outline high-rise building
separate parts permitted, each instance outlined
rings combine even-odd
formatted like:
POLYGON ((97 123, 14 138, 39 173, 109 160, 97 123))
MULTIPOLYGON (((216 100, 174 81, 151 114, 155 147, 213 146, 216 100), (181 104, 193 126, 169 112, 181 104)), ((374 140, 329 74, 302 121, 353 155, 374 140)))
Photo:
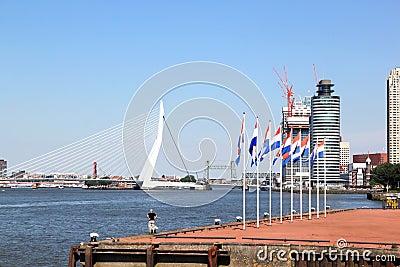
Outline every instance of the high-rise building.
POLYGON ((340 174, 347 174, 348 172, 348 166, 350 163, 350 142, 340 142, 340 174))
POLYGON ((7 161, 2 159, 0 161, 0 177, 5 177, 7 174, 7 161))
POLYGON ((312 171, 312 178, 314 182, 318 177, 321 182, 326 176, 327 183, 338 182, 343 182, 340 178, 340 97, 331 94, 335 91, 331 88, 335 85, 331 83, 331 80, 321 80, 316 87, 318 87, 317 92, 312 98, 310 124, 311 140, 310 144, 312 149, 319 143, 325 140, 324 151, 324 158, 317 160, 314 164, 312 171))
POLYGON ((391 70, 389 75, 387 78, 387 145, 388 161, 391 163, 400 163, 400 85, 399 81, 400 77, 400 68, 398 67, 391 70))
MULTIPOLYGON (((298 100, 294 101, 293 106, 291 110, 291 117, 288 116, 288 107, 282 107, 283 122, 283 126, 284 138, 292 130, 292 140, 301 130, 301 141, 309 134, 309 120, 311 113, 311 105, 310 97, 306 97, 302 100, 298 100)), ((300 172, 300 160, 293 164, 293 178, 296 184, 300 181, 300 175, 305 182, 309 177, 309 165, 306 159, 302 159, 300 172)), ((287 182, 291 181, 291 163, 289 162, 283 169, 283 180, 287 182)))

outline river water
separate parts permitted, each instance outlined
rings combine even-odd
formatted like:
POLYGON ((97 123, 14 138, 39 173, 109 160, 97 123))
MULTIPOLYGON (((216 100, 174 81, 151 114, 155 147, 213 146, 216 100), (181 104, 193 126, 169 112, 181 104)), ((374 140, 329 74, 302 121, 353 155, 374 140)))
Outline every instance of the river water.
MULTIPOLYGON (((83 241, 89 241, 89 233, 96 232, 101 240, 110 237, 120 237, 145 233, 147 229, 147 222, 146 215, 151 207, 158 215, 157 227, 162 231, 213 224, 215 218, 220 218, 222 223, 235 221, 235 217, 242 214, 242 190, 232 190, 218 200, 208 204, 196 207, 179 207, 183 206, 194 206, 188 200, 194 201, 204 199, 213 199, 217 195, 222 195, 220 190, 204 191, 174 190, 156 192, 163 198, 170 198, 174 204, 182 200, 181 206, 170 205, 159 201, 142 191, 119 191, 47 188, 34 190, 27 188, 6 188, 0 190, 0 266, 67 266, 70 246, 78 244, 83 241)), ((360 194, 327 195, 327 202, 331 209, 368 207, 373 208, 381 208, 381 203, 367 200, 366 195, 360 194)), ((256 219, 256 192, 246 194, 246 217, 250 219, 256 219)), ((260 192, 260 214, 269 209, 269 192, 260 192)), ((272 203, 274 217, 279 214, 279 192, 273 192, 272 203)), ((290 210, 290 193, 283 193, 283 206, 284 214, 288 214, 290 210)), ((303 193, 303 201, 304 211, 308 211, 308 195, 303 193)), ((299 210, 299 194, 294 194, 294 209, 299 210)), ((312 195, 312 206, 315 207, 316 196, 312 195)), ((320 195, 320 206, 323 210, 323 195, 320 195)))

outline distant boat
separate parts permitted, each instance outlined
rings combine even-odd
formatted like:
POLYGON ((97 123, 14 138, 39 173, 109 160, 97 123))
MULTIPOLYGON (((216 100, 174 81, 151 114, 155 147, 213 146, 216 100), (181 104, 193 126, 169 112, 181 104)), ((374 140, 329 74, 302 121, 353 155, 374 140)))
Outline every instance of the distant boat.
POLYGON ((35 189, 33 190, 37 189, 37 184, 33 184, 32 187, 32 189, 35 189))
POLYGON ((64 189, 64 186, 60 185, 57 187, 60 189, 64 189))
POLYGON ((261 185, 260 187, 260 191, 269 191, 270 187, 269 185, 261 185))

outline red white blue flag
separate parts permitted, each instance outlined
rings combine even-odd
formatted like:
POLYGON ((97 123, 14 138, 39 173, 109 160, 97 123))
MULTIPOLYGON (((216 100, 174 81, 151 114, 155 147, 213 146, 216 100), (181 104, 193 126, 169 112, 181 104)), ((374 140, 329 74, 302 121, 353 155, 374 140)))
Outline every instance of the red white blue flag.
POLYGON ((310 149, 310 144, 309 135, 308 135, 302 140, 301 145, 301 155, 302 157, 307 159, 306 161, 308 160, 308 156, 310 152, 309 153, 310 149))
POLYGON ((300 131, 292 141, 292 151, 293 163, 297 162, 300 158, 301 154, 301 137, 301 133, 300 131))
POLYGON ((286 138, 283 144, 282 153, 282 166, 285 166, 291 159, 291 137, 290 133, 288 133, 286 138))
POLYGON ((317 148, 317 152, 316 157, 321 158, 325 157, 324 156, 324 149, 325 139, 324 139, 318 144, 317 148))
POLYGON ((263 147, 261 151, 260 152, 259 159, 260 157, 260 162, 263 161, 263 160, 270 151, 270 144, 269 146, 270 140, 270 123, 269 121, 268 126, 266 132, 264 136, 263 147))
POLYGON ((244 116, 242 119, 242 124, 240 133, 238 143, 238 152, 237 150, 238 155, 235 161, 236 165, 238 166, 240 161, 241 151, 241 145, 244 141, 244 116))
POLYGON ((258 129, 258 120, 257 118, 255 125, 252 137, 249 148, 249 152, 251 156, 252 160, 251 162, 251 166, 254 166, 252 165, 257 164, 257 147, 258 129))
POLYGON ((282 138, 281 133, 281 127, 278 127, 278 128, 275 134, 272 139, 271 144, 272 142, 271 147, 271 151, 275 150, 276 149, 280 148, 280 143, 282 138))

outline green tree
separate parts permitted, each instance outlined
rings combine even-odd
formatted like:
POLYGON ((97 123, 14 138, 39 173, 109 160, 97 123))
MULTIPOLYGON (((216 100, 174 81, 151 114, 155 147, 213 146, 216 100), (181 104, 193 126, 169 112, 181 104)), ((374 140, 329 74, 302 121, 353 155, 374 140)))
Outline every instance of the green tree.
POLYGON ((185 177, 180 179, 181 182, 196 182, 196 180, 194 176, 192 175, 186 175, 185 177))
POLYGON ((398 188, 398 184, 400 180, 400 164, 394 164, 386 162, 377 166, 372 172, 372 180, 374 184, 379 184, 383 185, 387 188, 389 185, 391 189, 398 188))
POLYGON ((103 179, 105 180, 87 180, 85 181, 85 185, 89 186, 87 187, 96 186, 102 186, 100 185, 106 186, 112 183, 112 181, 111 180, 107 180, 103 179))

